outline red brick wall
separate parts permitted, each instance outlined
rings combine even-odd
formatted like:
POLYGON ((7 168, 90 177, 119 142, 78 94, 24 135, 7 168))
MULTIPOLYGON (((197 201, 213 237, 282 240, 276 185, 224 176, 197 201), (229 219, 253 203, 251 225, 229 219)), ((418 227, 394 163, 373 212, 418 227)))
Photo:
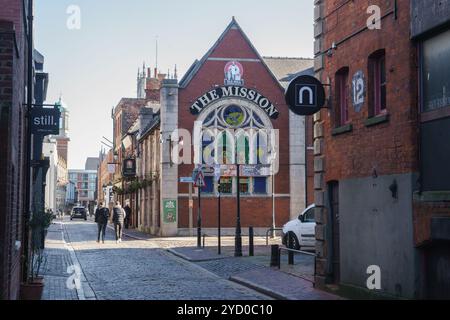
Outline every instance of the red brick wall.
POLYGON ((25 80, 24 75, 24 64, 25 54, 22 21, 22 1, 0 1, 1 10, 0 15, 0 140, 0 208, 2 208, 0 212, 0 299, 17 299, 19 295, 21 271, 21 252, 15 249, 15 240, 22 241, 22 230, 23 196, 25 192, 24 169, 24 150, 26 143, 24 136, 25 123, 23 103, 25 98, 24 93, 25 80))
MULTIPOLYGON (((251 226, 256 227, 266 227, 268 228, 272 226, 272 202, 271 198, 264 199, 258 198, 241 198, 241 224, 244 229, 251 226)), ((202 213, 202 227, 210 228, 217 227, 218 219, 218 200, 214 197, 206 197, 201 199, 202 213)), ((221 198, 221 223, 223 228, 232 228, 236 227, 237 208, 237 202, 235 197, 221 198)), ((290 202, 289 198, 280 198, 276 200, 276 224, 279 226, 289 221, 290 202)), ((179 228, 189 228, 189 211, 187 198, 179 198, 179 228)), ((197 226, 198 202, 198 198, 194 198, 193 219, 194 228, 197 226)))
MULTIPOLYGON (((252 62, 240 61, 244 68, 245 87, 252 88, 264 95, 276 106, 280 113, 279 119, 272 120, 273 127, 280 130, 280 171, 276 178, 276 194, 290 194, 289 159, 289 118, 288 107, 285 103, 284 92, 261 62, 252 62)), ((179 94, 179 127, 191 131, 198 116, 190 114, 190 107, 196 99, 212 89, 215 85, 224 86, 224 67, 228 61, 211 61, 207 60, 186 88, 181 88, 179 94)), ((241 203, 242 226, 267 227, 272 226, 272 197, 260 198, 249 198, 243 197, 241 203)), ((220 58, 234 58, 260 59, 242 35, 239 30, 231 28, 209 57, 220 58)), ((202 201, 203 209, 203 227, 217 227, 217 199, 213 199, 202 201)), ((236 222, 236 200, 233 198, 223 199, 222 207, 223 217, 223 226, 234 227, 236 222)), ((288 197, 276 199, 276 205, 277 225, 281 225, 289 220, 290 205, 288 197)), ((179 207, 180 227, 188 227, 188 206, 187 199, 181 198, 179 207)), ((179 177, 191 176, 194 165, 180 165, 179 170, 179 177)), ((179 193, 188 194, 188 184, 179 184, 179 193)), ((196 220, 197 211, 194 207, 194 224, 196 220)))
MULTIPOLYGON (((371 127, 366 127, 364 122, 369 116, 367 93, 362 111, 356 113, 349 97, 349 119, 354 128, 352 132, 333 137, 330 132, 334 127, 333 119, 334 107, 331 111, 323 109, 322 114, 324 122, 326 165, 326 181, 371 176, 375 167, 378 175, 400 174, 418 171, 417 129, 417 75, 416 50, 409 38, 409 1, 398 1, 398 19, 394 21, 393 14, 382 20, 382 29, 373 31, 368 30, 355 36, 338 47, 333 53, 332 57, 325 56, 325 71, 321 80, 331 79, 331 88, 334 96, 335 73, 342 67, 349 67, 349 85, 354 74, 359 70, 364 71, 367 88, 368 78, 368 56, 381 48, 386 50, 387 100, 387 111, 389 115, 389 122, 371 127)), ((393 8, 393 1, 377 0, 376 1, 350 1, 336 11, 337 6, 342 2, 326 1, 325 16, 329 15, 326 19, 324 48, 330 48, 333 42, 337 42, 365 26, 369 16, 366 12, 368 5, 380 5, 383 15, 393 8)))

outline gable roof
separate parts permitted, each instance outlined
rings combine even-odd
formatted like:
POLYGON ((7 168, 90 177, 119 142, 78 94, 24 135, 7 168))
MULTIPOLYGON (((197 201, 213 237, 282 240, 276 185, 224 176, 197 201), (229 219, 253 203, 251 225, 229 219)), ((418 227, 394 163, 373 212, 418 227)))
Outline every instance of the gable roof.
POLYGON ((300 75, 314 75, 314 60, 311 58, 300 58, 278 57, 263 57, 264 60, 272 72, 284 88, 287 88, 290 82, 296 77, 300 75))
POLYGON ((280 83, 277 78, 268 66, 265 61, 253 45, 234 17, 233 16, 232 20, 220 37, 202 58, 200 61, 196 60, 183 77, 179 83, 180 88, 185 88, 189 83, 195 76, 214 51, 224 39, 231 29, 237 29, 241 34, 250 47, 266 69, 277 83, 279 84, 280 88, 284 90, 283 86, 280 83))

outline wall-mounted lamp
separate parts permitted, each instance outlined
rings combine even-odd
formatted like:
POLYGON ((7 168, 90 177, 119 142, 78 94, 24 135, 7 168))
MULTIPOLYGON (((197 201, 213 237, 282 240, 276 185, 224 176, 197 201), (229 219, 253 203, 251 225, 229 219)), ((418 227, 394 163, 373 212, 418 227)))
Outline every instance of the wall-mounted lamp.
POLYGON ((327 52, 327 56, 331 57, 333 55, 333 51, 337 50, 337 46, 335 42, 333 42, 331 47, 327 52))

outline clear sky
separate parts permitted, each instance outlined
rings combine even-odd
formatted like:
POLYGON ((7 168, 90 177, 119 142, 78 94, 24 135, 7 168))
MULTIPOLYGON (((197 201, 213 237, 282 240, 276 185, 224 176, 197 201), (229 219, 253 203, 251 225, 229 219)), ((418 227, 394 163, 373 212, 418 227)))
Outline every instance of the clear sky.
POLYGON ((222 33, 234 16, 262 56, 313 57, 313 0, 307 0, 100 0, 35 0, 35 46, 45 57, 45 68, 50 78, 47 103, 56 102, 61 94, 70 111, 70 121, 69 169, 84 168, 86 157, 97 156, 101 147, 102 135, 112 140, 112 127, 111 110, 122 97, 136 97, 136 80, 137 70, 144 62, 153 69, 155 65, 156 38, 158 38, 159 68, 162 73, 173 72, 174 64, 178 65, 179 79, 195 59, 201 58, 222 33), (66 12, 70 5, 77 5, 81 11, 81 28, 72 30, 67 27, 67 20, 72 16, 66 12))

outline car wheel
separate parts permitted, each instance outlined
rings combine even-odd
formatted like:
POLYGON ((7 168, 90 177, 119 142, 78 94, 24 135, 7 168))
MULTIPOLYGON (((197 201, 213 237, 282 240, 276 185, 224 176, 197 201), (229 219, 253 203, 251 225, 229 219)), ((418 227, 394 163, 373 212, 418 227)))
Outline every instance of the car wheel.
POLYGON ((289 234, 285 236, 288 238, 286 239, 287 247, 291 249, 299 250, 300 248, 300 244, 297 237, 293 232, 289 232, 289 234))

